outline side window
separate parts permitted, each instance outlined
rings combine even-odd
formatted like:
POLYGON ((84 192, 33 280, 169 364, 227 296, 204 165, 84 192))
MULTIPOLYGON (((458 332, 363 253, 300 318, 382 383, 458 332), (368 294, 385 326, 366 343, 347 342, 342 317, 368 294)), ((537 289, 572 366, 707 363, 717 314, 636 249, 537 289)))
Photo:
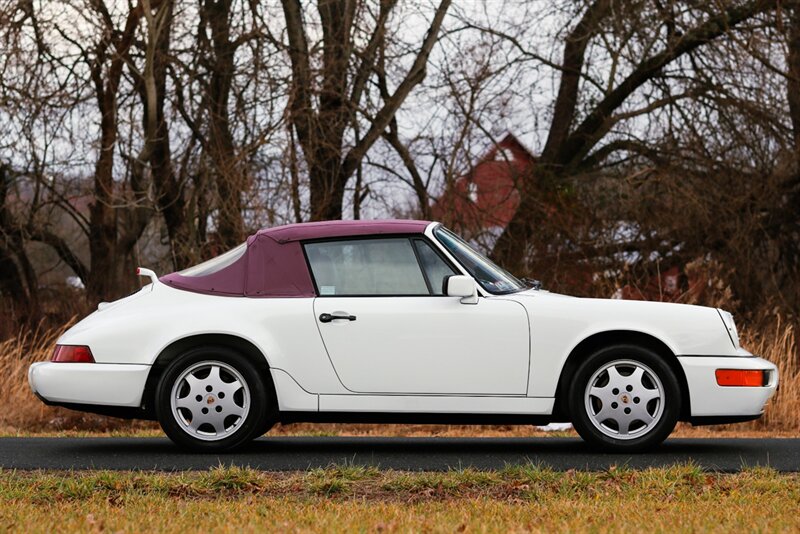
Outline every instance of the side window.
POLYGON ((315 243, 308 243, 304 245, 310 265, 320 296, 391 295, 426 295, 430 294, 410 240, 406 238, 389 238, 385 239, 352 240, 315 243))
POLYGON ((415 243, 421 264, 430 284, 432 295, 443 295, 444 278, 448 276, 458 274, 455 270, 446 263, 426 241, 418 239, 415 243))

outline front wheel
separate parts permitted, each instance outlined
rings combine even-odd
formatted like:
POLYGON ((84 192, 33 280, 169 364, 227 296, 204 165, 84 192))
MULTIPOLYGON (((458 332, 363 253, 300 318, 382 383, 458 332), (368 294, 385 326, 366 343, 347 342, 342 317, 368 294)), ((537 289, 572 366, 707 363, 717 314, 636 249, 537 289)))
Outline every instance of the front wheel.
POLYGON ((627 345, 617 345, 604 348, 589 356, 577 370, 569 390, 569 404, 574 426, 584 440, 603 449, 615 452, 641 452, 662 443, 675 427, 681 410, 681 398, 678 380, 669 365, 657 354, 645 348, 627 345))
POLYGON ((241 446, 263 433, 268 416, 269 396, 263 379, 249 360, 233 350, 223 347, 191 349, 174 360, 165 370, 157 386, 155 403, 156 413, 163 430, 172 441, 188 449, 200 452, 219 452, 231 450, 241 446))

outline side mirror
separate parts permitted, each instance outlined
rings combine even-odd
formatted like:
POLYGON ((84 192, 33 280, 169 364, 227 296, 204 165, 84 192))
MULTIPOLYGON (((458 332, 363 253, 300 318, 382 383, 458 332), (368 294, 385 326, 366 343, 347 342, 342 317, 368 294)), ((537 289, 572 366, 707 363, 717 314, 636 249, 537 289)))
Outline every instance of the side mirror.
POLYGON ((451 275, 446 278, 445 283, 444 291, 447 296, 457 297, 461 297, 461 303, 466 304, 478 304, 477 284, 470 276, 460 275, 451 275))

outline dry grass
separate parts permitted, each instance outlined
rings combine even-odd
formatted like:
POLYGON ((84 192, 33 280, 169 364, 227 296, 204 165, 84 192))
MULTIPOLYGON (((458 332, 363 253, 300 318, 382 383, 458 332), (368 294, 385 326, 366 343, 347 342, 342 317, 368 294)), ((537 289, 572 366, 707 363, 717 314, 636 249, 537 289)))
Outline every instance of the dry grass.
POLYGON ((0 343, 0 387, 10 401, 9 405, 14 406, 14 410, 7 410, 0 415, 0 426, 10 428, 25 428, 38 429, 57 416, 57 411, 48 408, 31 394, 27 379, 27 370, 31 363, 49 359, 56 341, 62 331, 37 328, 37 329, 20 331, 16 336, 0 343))
POLYGON ((516 466, 493 472, 463 470, 440 473, 381 472, 376 469, 344 465, 298 473, 268 473, 238 468, 219 468, 208 472, 172 474, 115 472, 47 473, 0 472, 0 530, 34 532, 77 531, 146 532, 150 531, 279 532, 558 532, 595 531, 599 532, 796 531, 800 528, 800 478, 759 468, 732 475, 706 473, 693 464, 638 471, 614 468, 600 473, 574 472, 558 473, 532 465, 516 466))
POLYGON ((797 335, 798 323, 785 323, 779 317, 757 332, 753 329, 744 331, 742 337, 742 345, 754 354, 758 355, 778 365, 780 379, 779 390, 771 402, 762 418, 747 425, 749 428, 800 431, 800 347, 797 335))
MULTIPOLYGON (((149 435, 156 433, 157 426, 150 422, 131 422, 47 407, 32 395, 27 383, 27 368, 33 362, 49 359, 56 339, 61 332, 56 330, 39 329, 20 333, 17 337, 0 342, 0 387, 15 409, 0 412, 0 431, 5 435, 35 432, 87 431, 113 433, 138 433, 149 435)), ((687 436, 706 435, 710 432, 743 435, 762 435, 766 433, 785 436, 800 434, 800 355, 795 324, 772 320, 767 326, 743 332, 742 339, 745 347, 777 364, 780 370, 781 381, 780 390, 768 407, 765 416, 757 421, 742 425, 693 429, 686 425, 680 425, 677 434, 687 436)), ((274 429, 271 434, 286 435, 382 435, 421 436, 431 435, 455 437, 470 436, 522 436, 549 435, 529 427, 499 426, 467 427, 461 426, 393 425, 291 425, 274 429)))

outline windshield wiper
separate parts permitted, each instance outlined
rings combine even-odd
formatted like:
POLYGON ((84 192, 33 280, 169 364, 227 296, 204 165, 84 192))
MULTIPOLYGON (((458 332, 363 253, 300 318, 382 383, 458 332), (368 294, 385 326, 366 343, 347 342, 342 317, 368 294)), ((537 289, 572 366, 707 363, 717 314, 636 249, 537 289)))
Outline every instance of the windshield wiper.
POLYGON ((526 278, 521 278, 521 281, 525 284, 531 289, 538 290, 542 289, 542 283, 538 280, 530 278, 524 277, 526 278))

